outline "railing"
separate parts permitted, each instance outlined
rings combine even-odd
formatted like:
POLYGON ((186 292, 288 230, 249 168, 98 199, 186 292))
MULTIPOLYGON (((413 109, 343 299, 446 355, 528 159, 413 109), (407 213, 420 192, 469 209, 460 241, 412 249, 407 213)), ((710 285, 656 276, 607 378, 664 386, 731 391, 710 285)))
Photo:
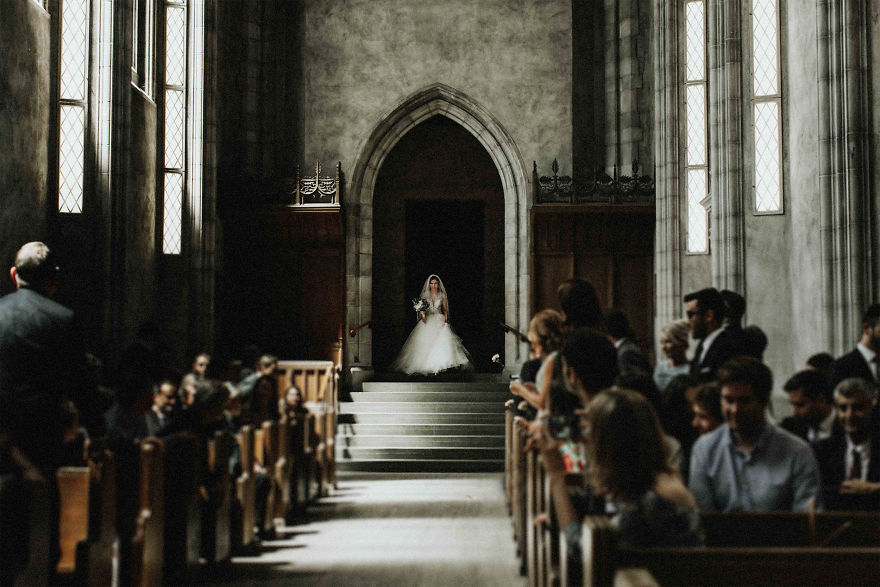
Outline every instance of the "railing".
POLYGON ((372 324, 372 320, 370 320, 352 328, 348 332, 349 336, 353 338, 357 335, 360 330, 366 327, 371 329, 372 324))
POLYGON ((519 338, 521 342, 528 343, 528 339, 527 335, 516 328, 507 324, 503 322, 497 323, 501 326, 505 333, 513 334, 519 338))

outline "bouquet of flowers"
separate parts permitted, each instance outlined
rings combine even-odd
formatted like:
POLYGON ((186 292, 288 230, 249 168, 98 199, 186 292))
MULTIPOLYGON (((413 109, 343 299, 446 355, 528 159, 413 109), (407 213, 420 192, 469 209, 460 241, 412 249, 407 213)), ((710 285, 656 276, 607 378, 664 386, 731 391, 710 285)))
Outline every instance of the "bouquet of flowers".
POLYGON ((413 309, 420 314, 427 311, 429 307, 429 304, 427 300, 423 298, 419 299, 413 299, 412 301, 413 305, 413 309))

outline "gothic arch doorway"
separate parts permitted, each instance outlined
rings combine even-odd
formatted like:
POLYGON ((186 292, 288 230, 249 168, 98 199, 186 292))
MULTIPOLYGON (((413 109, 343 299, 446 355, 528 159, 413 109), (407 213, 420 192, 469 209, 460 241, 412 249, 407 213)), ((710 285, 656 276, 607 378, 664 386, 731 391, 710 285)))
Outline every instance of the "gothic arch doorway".
MULTIPOLYGON (((415 94, 400 103, 380 121, 363 146, 352 174, 346 205, 346 329, 373 320, 374 273, 373 269, 375 216, 374 197, 378 176, 385 160, 399 141, 416 126, 435 116, 443 116, 463 127, 477 140, 492 160, 500 180, 503 194, 503 253, 492 262, 503 263, 504 279, 504 322, 524 329, 527 324, 529 304, 528 238, 528 174, 517 147, 500 123, 477 103, 459 91, 438 83, 415 94)), ((376 332, 364 328, 354 339, 349 339, 345 352, 346 364, 373 365, 376 332)), ((525 347, 508 335, 503 341, 506 363, 510 369, 524 359, 525 347)))
POLYGON ((475 137, 457 123, 443 116, 434 116, 416 126, 401 138, 382 163, 375 185, 373 203, 373 367, 384 372, 416 322, 409 302, 419 291, 429 273, 436 273, 442 278, 449 293, 451 322, 471 354, 475 367, 481 371, 489 370, 493 353, 503 353, 504 335, 498 325, 504 316, 504 200, 500 177, 489 155, 475 137))

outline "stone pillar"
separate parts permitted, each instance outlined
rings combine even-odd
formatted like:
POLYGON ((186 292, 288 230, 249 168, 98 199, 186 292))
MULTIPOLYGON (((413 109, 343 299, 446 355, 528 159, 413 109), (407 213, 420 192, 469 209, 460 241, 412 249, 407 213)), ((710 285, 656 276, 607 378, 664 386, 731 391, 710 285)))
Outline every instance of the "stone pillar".
POLYGON ((827 317, 826 332, 827 348, 833 353, 840 353, 850 346, 861 330, 861 315, 872 297, 870 156, 870 106, 868 65, 870 61, 868 5, 861 0, 817 0, 819 120, 819 187, 821 203, 823 306, 827 317))
POLYGON ((656 300, 655 334, 666 324, 679 318, 682 306, 681 279, 681 224, 683 187, 680 174, 680 131, 682 104, 680 88, 680 35, 679 6, 664 0, 656 0, 654 12, 654 153, 656 165, 655 230, 655 244, 654 265, 656 300))
POLYGON ((709 79, 710 191, 712 198, 711 220, 712 282, 717 287, 730 289, 741 293, 745 292, 744 200, 743 122, 742 3, 723 0, 710 0, 707 4, 707 31, 709 79))

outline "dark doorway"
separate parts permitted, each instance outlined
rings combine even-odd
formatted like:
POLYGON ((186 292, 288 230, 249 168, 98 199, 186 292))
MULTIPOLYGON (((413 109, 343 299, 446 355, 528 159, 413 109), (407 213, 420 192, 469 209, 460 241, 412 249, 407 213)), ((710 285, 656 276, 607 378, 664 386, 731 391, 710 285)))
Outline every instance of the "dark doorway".
POLYGON ((371 269, 372 275, 372 364, 378 372, 384 371, 398 353, 417 320, 409 302, 419 294, 424 281, 430 273, 438 273, 449 293, 451 323, 470 353, 478 371, 491 370, 491 355, 503 352, 504 335, 497 323, 504 320, 504 195, 499 174, 488 152, 472 134, 459 124, 443 116, 436 116, 410 129, 387 155, 378 174, 373 196, 371 269))
POLYGON ((405 292, 412 292, 411 298, 417 296, 429 274, 437 274, 443 282, 449 299, 450 322, 471 353, 480 352, 482 344, 480 340, 483 309, 484 241, 483 221, 485 204, 481 201, 417 201, 411 200, 406 202, 405 247, 405 292))

